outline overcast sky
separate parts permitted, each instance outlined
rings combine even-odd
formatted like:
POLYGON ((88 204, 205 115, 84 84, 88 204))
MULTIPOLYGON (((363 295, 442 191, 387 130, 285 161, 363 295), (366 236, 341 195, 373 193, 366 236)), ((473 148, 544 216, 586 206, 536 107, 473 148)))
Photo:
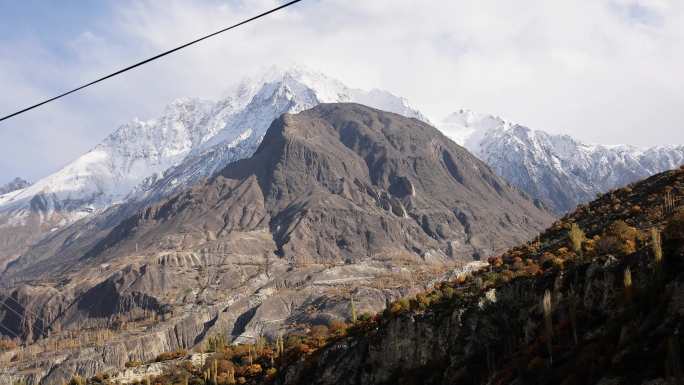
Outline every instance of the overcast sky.
MULTIPOLYGON (((678 0, 459 1, 428 0, 305 0, 286 11, 225 34, 14 119, 0 123, 0 185, 16 175, 34 180, 56 170, 94 146, 120 124, 134 117, 146 119, 159 115, 165 105, 177 97, 194 96, 212 99, 253 69, 283 62, 303 64, 337 78, 353 88, 381 88, 405 97, 435 123, 461 107, 494 114, 535 129, 571 134, 584 141, 609 144, 626 143, 642 146, 662 144, 684 144, 684 74, 684 1, 678 0)), ((276 0, 225 1, 104 1, 66 0, 57 2, 0 0, 0 115, 4 115, 92 79, 275 6, 276 0)))

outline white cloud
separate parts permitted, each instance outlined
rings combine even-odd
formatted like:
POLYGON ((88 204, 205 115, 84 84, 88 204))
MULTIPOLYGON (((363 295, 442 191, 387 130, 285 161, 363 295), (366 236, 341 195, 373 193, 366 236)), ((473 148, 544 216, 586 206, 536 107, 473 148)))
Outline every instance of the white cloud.
MULTIPOLYGON (((279 62, 301 62, 338 78, 352 86, 366 88, 379 87, 406 97, 434 121, 461 107, 495 114, 542 130, 569 133, 587 141, 644 145, 684 143, 684 131, 679 127, 684 95, 684 3, 677 1, 584 0, 567 2, 534 0, 521 1, 331 0, 305 0, 294 7, 151 64, 6 125, 0 126, 0 151, 16 150, 28 142, 42 149, 36 159, 43 167, 32 166, 26 157, 0 159, 0 175, 8 179, 3 170, 27 168, 29 176, 45 173, 93 145, 120 123, 134 116, 152 117, 169 101, 179 96, 217 97, 228 85, 255 68, 279 62), (44 137, 64 144, 52 149, 44 137)), ((79 37, 64 44, 73 57, 69 62, 34 43, 21 47, 16 58, 0 57, 0 85, 12 91, 0 97, 0 108, 4 111, 94 77, 212 31, 275 5, 276 1, 260 0, 230 3, 180 1, 119 3, 115 14, 96 31, 85 29, 79 37), (59 81, 44 80, 55 75, 59 81)))

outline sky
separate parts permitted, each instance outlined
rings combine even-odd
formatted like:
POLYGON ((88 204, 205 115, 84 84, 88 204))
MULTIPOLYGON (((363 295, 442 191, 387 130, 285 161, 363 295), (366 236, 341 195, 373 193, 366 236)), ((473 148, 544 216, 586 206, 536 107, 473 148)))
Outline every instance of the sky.
MULTIPOLYGON (((0 184, 18 176, 34 181, 55 171, 87 151, 122 124, 134 118, 149 119, 160 115, 165 105, 180 97, 218 98, 228 87, 256 69, 284 63, 300 63, 338 79, 352 88, 382 88, 405 98, 434 122, 461 108, 498 115, 508 120, 548 132, 569 134, 587 142, 609 144, 625 143, 640 146, 684 144, 684 71, 684 1, 676 0, 467 0, 304 0, 293 7, 207 41, 0 124, 0 184)), ((4 115, 138 61, 271 8, 283 2, 274 0, 137 1, 119 0, 65 0, 57 2, 0 0, 0 115, 4 115)))

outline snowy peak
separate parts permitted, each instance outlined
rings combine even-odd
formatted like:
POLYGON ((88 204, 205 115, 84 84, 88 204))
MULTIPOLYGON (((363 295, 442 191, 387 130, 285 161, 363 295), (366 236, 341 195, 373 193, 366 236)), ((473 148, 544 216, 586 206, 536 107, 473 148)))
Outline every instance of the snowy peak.
POLYGON ((451 125, 455 129, 486 130, 502 127, 503 128, 512 126, 511 124, 499 117, 494 115, 478 113, 474 111, 466 109, 461 109, 449 115, 444 119, 443 123, 446 125, 451 125))
POLYGON ((212 133, 200 123, 210 110, 211 103, 188 99, 175 101, 166 107, 164 114, 160 118, 144 121, 137 119, 121 126, 94 148, 57 172, 40 180, 33 185, 10 197, 0 197, 0 212, 25 208, 36 196, 40 196, 50 204, 39 206, 68 211, 69 216, 75 220, 112 204, 121 202, 134 187, 151 174, 160 172, 181 161, 188 152, 207 138, 212 133))
POLYGON ((534 197, 540 199, 556 212, 561 213, 572 209, 578 204, 592 199, 595 195, 669 169, 675 168, 684 162, 684 146, 658 147, 643 149, 625 145, 614 146, 585 144, 567 135, 556 135, 528 128, 491 115, 480 114, 467 110, 461 110, 446 117, 440 127, 446 134, 475 154, 509 182, 534 197))
POLYGON ((467 148, 479 156, 479 149, 477 145, 485 135, 498 131, 504 131, 512 127, 511 123, 505 121, 497 116, 477 113, 466 109, 462 109, 447 116, 439 127, 446 135, 459 144, 467 148))
POLYGON ((373 89, 368 92, 356 89, 351 91, 352 95, 351 100, 357 103, 369 106, 375 106, 380 109, 393 112, 408 117, 412 117, 425 122, 430 123, 429 119, 411 106, 407 99, 392 94, 386 91, 377 89, 373 89))
MULTIPOLYGON (((189 98, 178 99, 169 104, 158 118, 143 120, 135 119, 119 127, 93 149, 58 171, 25 188, 0 196, 0 232, 26 235, 33 242, 40 233, 51 231, 114 205, 126 202, 150 202, 188 187, 204 178, 209 177, 231 162, 251 155, 258 145, 270 124, 283 113, 297 113, 311 108, 321 103, 344 102, 356 102, 419 119, 428 120, 404 99, 380 90, 367 91, 349 88, 338 80, 300 66, 282 69, 275 67, 239 82, 216 102, 189 98)), ((0 263, 3 256, 0 248, 0 263)))
POLYGON ((349 88, 339 81, 321 73, 300 66, 284 69, 273 67, 257 76, 247 78, 231 89, 217 105, 222 105, 231 100, 235 108, 234 113, 225 115, 220 122, 223 128, 216 133, 212 138, 193 150, 183 162, 167 170, 161 175, 156 175, 145 180, 135 191, 137 198, 147 199, 167 196, 177 191, 184 186, 192 185, 202 178, 210 176, 235 160, 249 156, 256 149, 271 123, 283 113, 297 113, 311 108, 321 103, 348 102, 356 102, 380 109, 427 121, 421 113, 410 106, 406 99, 395 96, 388 92, 379 90, 367 91, 349 88))

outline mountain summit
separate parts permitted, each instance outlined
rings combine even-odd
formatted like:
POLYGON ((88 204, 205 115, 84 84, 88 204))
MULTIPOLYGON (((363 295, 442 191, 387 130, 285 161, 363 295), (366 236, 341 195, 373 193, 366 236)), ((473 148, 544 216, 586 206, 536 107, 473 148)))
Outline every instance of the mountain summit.
POLYGON ((34 185, 0 197, 0 267, 47 233, 120 203, 136 200, 148 203, 182 190, 205 177, 209 177, 232 161, 249 156, 256 148, 271 122, 283 113, 297 113, 323 102, 360 102, 378 108, 425 120, 424 116, 410 106, 405 99, 378 90, 366 91, 349 88, 337 80, 303 67, 280 69, 274 67, 258 76, 245 80, 234 86, 221 100, 214 102, 195 99, 179 99, 167 106, 161 117, 144 121, 136 119, 120 127, 93 149, 59 171, 37 181, 34 185))

